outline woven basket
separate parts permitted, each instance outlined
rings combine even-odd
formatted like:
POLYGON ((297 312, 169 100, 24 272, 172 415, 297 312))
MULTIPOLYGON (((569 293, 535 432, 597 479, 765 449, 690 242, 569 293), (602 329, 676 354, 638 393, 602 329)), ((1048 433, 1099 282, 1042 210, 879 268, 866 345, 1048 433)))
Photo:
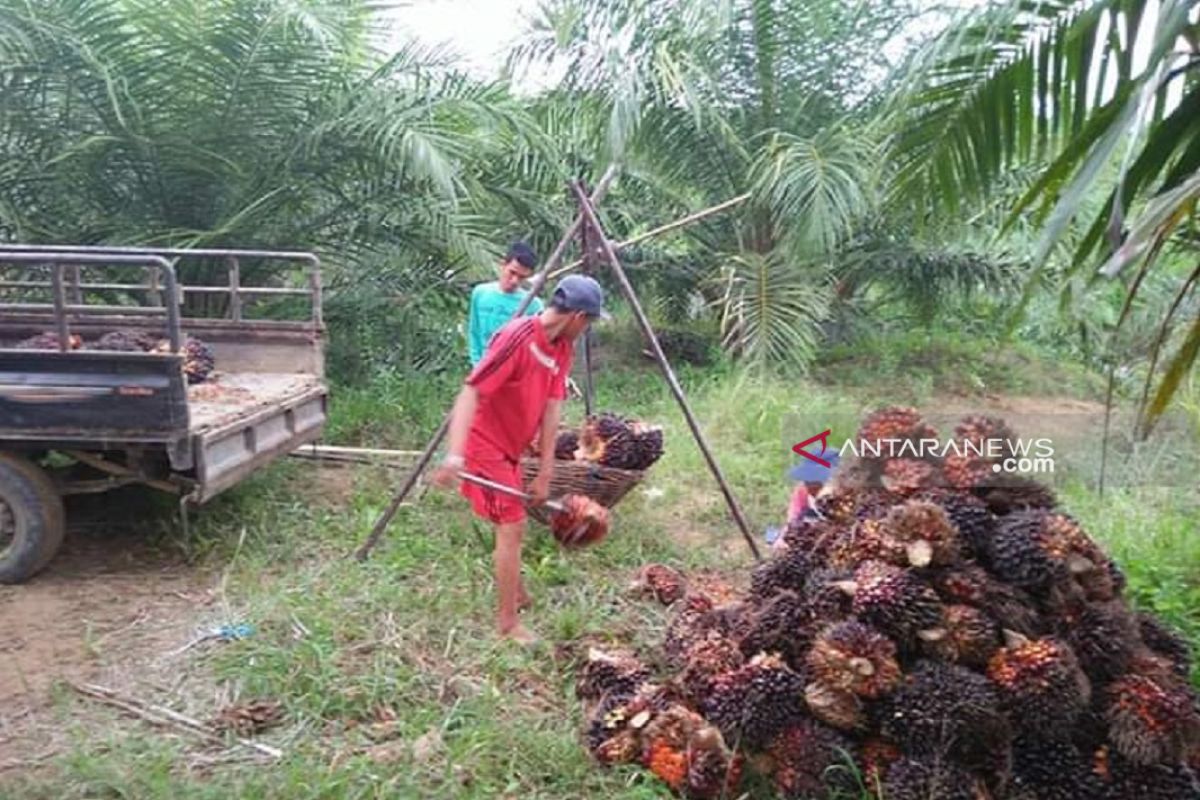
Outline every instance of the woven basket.
MULTIPOLYGON (((607 508, 612 508, 635 486, 643 479, 645 472, 612 468, 584 461, 555 460, 550 489, 550 498, 558 498, 565 494, 583 494, 607 508)), ((527 487, 538 474, 539 459, 526 457, 521 462, 524 483, 527 487)), ((529 516, 544 524, 548 524, 549 512, 543 507, 528 507, 529 516)))

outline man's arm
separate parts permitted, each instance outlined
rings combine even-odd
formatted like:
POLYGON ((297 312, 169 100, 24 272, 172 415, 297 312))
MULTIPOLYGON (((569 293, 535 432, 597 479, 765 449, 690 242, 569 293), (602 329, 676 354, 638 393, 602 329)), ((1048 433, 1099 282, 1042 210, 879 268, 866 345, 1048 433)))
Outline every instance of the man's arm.
POLYGON ((540 445, 539 464, 539 469, 530 491, 535 503, 541 503, 548 498, 550 483, 553 473, 556 441, 561 411, 561 400, 551 399, 547 402, 542 418, 539 440, 540 445))
POLYGON ((463 386, 456 400, 451 413, 451 419, 448 431, 448 442, 446 455, 441 466, 436 471, 433 478, 434 482, 442 486, 455 486, 458 482, 457 471, 464 467, 464 455, 466 442, 478 402, 478 390, 469 384, 463 386))

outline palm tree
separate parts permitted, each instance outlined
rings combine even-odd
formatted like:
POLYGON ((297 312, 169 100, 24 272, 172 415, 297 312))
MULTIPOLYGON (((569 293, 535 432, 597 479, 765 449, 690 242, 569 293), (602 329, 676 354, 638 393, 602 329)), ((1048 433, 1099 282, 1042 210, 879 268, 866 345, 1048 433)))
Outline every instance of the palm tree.
POLYGON ((629 212, 654 207, 669 215, 752 192, 752 199, 732 221, 716 220, 687 233, 705 246, 692 251, 711 273, 707 294, 716 304, 728 347, 762 361, 801 363, 811 355, 821 319, 831 300, 830 255, 848 240, 857 224, 878 209, 883 129, 873 123, 896 58, 886 47, 915 15, 913 5, 882 0, 785 2, 774 0, 725 0, 721 2, 650 0, 554 0, 543 4, 524 43, 510 58, 510 71, 557 69, 563 76, 559 89, 587 98, 600 136, 594 159, 620 158, 627 167, 615 216, 632 228, 650 221, 629 212))
POLYGON ((1068 250, 1063 275, 1069 279, 1088 269, 1092 280, 1122 278, 1129 290, 1117 327, 1125 322, 1150 272, 1179 270, 1178 291, 1159 324, 1143 392, 1141 433, 1148 434, 1200 353, 1200 309, 1194 301, 1198 279, 1196 205, 1200 196, 1200 4, 1195 0, 1048 0, 1003 4, 983 10, 952 29, 918 71, 918 89, 902 100, 906 121, 896 147, 907 196, 932 198, 944 208, 987 191, 1006 171, 1028 163, 1040 165, 1039 174, 1015 204, 1012 220, 1030 215, 1044 229, 1036 256, 1039 265, 1053 264, 1055 251, 1068 250), (1154 388, 1159 363, 1179 317, 1192 315, 1154 388))

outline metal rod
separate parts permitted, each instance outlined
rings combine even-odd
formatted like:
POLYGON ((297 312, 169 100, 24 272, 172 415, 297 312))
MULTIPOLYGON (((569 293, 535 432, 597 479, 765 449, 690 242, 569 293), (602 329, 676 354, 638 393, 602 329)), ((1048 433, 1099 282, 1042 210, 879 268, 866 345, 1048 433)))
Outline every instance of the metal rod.
POLYGON ((81 273, 79 265, 72 265, 70 269, 71 301, 75 304, 82 304, 83 300, 81 288, 81 273))
POLYGON ((52 273, 54 314, 57 332, 59 337, 58 348, 60 352, 67 352, 69 348, 69 327, 65 311, 66 303, 64 292, 62 272, 64 268, 61 263, 53 263, 51 267, 52 273))
MULTIPOLYGON (((613 248, 618 251, 640 243, 648 239, 690 224, 718 213, 743 202, 751 197, 751 193, 746 193, 714 206, 710 207, 650 230, 626 240, 612 244, 613 248)), ((582 265, 584 259, 577 259, 552 273, 549 278, 556 278, 582 265)))
MULTIPOLYGON (((355 556, 357 560, 364 561, 378 542, 398 510, 428 464, 447 433, 451 419, 451 412, 445 415, 439 427, 427 444, 417 462, 388 506, 378 519, 368 537, 356 551, 355 556)), ((546 275, 557 266, 583 222, 583 215, 577 215, 573 223, 535 277, 529 291, 513 313, 512 319, 522 316, 534 297, 540 293, 546 281, 546 275)), ((603 198, 617 173, 617 166, 613 164, 608 167, 592 194, 597 202, 603 198)))
POLYGON ((231 319, 238 322, 242 321, 242 306, 240 288, 240 265, 236 256, 227 256, 230 303, 230 311, 231 319))
POLYGON ((731 512, 756 560, 761 560, 761 556, 752 536, 747 522, 736 499, 710 449, 671 367, 627 277, 612 244, 603 229, 593 206, 582 188, 576 182, 573 186, 582 213, 592 228, 593 236, 597 239, 642 331, 645 336, 671 390, 682 410, 693 435, 714 477, 719 485, 731 512))
MULTIPOLYGON (((533 498, 529 494, 510 487, 464 471, 458 471, 457 474, 459 478, 514 497, 530 502, 533 498)), ((564 507, 556 501, 547 500, 541 504, 555 511, 565 511, 564 507)))

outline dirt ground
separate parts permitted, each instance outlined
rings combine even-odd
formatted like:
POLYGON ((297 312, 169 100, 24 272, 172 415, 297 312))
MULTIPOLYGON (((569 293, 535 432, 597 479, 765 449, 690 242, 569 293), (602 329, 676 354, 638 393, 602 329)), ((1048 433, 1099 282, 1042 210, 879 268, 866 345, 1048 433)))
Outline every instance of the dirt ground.
POLYGON ((46 722, 56 684, 61 680, 117 685, 126 684, 125 676, 162 661, 168 652, 189 640, 198 622, 216 601, 213 578, 186 565, 181 552, 146 532, 145 525, 129 525, 129 511, 138 512, 137 502, 122 494, 102 501, 90 497, 68 505, 69 529, 62 551, 44 572, 22 585, 0 586, 0 771, 15 761, 37 757, 32 753, 54 748, 38 729, 46 722))
MULTIPOLYGON (((0 586, 0 784, 9 770, 25 769, 64 748, 63 731, 53 713, 54 691, 66 681, 93 683, 130 694, 172 698, 172 708, 187 713, 201 710, 192 704, 213 702, 211 681, 198 666, 197 652, 221 645, 210 641, 196 644, 197 635, 214 625, 236 621, 221 588, 221 573, 189 564, 182 549, 185 543, 171 510, 153 502, 152 493, 134 489, 100 496, 73 498, 68 505, 69 530, 62 549, 46 570, 20 586, 0 586)), ((364 468, 314 466, 304 472, 305 495, 325 506, 343 505, 352 494, 364 468)))

